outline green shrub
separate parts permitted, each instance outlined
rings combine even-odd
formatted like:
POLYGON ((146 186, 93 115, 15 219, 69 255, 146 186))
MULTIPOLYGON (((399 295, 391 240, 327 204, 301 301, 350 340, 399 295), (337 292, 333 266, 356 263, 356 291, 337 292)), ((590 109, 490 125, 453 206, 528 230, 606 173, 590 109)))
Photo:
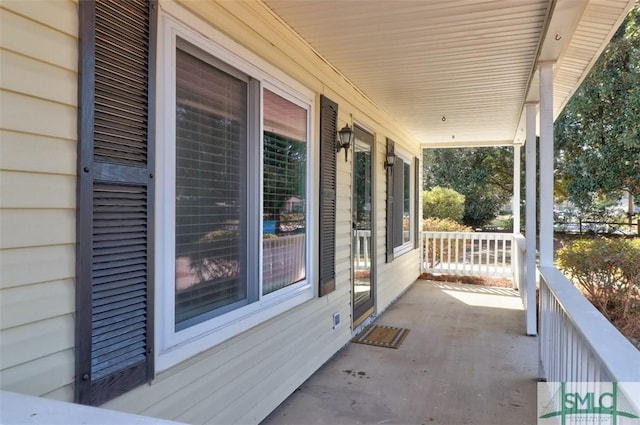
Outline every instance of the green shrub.
POLYGON ((444 219, 438 218, 427 218, 423 220, 422 231, 440 231, 463 232, 472 232, 472 228, 459 223, 453 220, 445 218, 444 219))
POLYGON ((590 240, 578 240, 558 251, 558 266, 604 316, 608 318, 618 329, 637 345, 640 343, 640 239, 610 239, 602 238, 590 240))
POLYGON ((457 222, 461 222, 464 214, 465 196, 452 189, 437 186, 429 190, 423 192, 423 218, 433 218, 450 219, 457 222))

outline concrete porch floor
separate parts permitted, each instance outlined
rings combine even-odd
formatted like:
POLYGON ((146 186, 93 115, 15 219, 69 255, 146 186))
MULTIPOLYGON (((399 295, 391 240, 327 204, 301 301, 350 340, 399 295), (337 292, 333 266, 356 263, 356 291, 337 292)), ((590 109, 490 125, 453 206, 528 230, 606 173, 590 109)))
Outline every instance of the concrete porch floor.
POLYGON ((497 425, 536 424, 537 338, 525 336, 523 308, 517 292, 510 289, 419 280, 378 319, 375 324, 409 328, 411 331, 398 350, 351 343, 332 358, 263 421, 263 425, 304 424, 380 424, 497 425))

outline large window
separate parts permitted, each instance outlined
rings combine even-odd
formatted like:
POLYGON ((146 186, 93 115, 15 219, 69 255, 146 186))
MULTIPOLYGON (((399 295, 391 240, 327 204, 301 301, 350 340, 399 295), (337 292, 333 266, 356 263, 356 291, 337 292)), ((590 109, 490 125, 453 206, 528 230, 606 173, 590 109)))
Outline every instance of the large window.
POLYGON ((398 254, 410 249, 413 247, 413 239, 414 235, 412 230, 414 227, 414 200, 412 194, 415 192, 413 187, 414 183, 412 162, 410 158, 402 154, 397 154, 397 158, 393 168, 393 180, 394 184, 393 193, 394 198, 393 211, 393 239, 394 253, 398 254))
POLYGON ((255 60, 248 61, 166 19, 165 24, 164 68, 166 73, 162 90, 165 106, 158 146, 158 170, 162 177, 157 184, 159 273, 157 280, 163 307, 159 365, 162 369, 313 297, 313 288, 310 282, 309 206, 313 187, 308 177, 313 175, 310 141, 310 120, 313 95, 294 88, 264 71, 268 66, 255 67, 255 60), (162 361, 164 352, 170 360, 162 361))

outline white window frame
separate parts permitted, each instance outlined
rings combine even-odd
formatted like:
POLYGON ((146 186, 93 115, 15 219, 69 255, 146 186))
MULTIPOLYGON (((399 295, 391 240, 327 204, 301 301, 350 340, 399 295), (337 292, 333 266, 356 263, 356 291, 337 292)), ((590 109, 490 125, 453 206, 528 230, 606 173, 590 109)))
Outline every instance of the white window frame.
MULTIPOLYGON (((187 359, 313 298, 315 294, 316 270, 317 244, 312 243, 315 233, 315 201, 317 194, 313 182, 316 164, 313 127, 315 104, 314 93, 248 50, 241 47, 203 21, 180 8, 172 8, 170 16, 165 9, 159 20, 157 109, 159 116, 156 128, 155 273, 155 358, 156 372, 167 369, 187 359), (254 275, 258 276, 259 294, 258 301, 176 332, 175 322, 175 166, 176 50, 178 37, 206 52, 215 58, 243 72, 260 83, 258 142, 261 146, 263 133, 262 92, 266 88, 307 110, 306 229, 306 279, 266 295, 262 295, 262 261, 254 265, 257 269, 254 275), (190 22, 189 27, 180 22, 190 22)), ((261 200, 263 187, 262 177, 263 151, 259 147, 259 191, 261 200)), ((259 232, 260 256, 262 260, 262 221, 251 230, 259 232)), ((262 200, 254 206, 262 214, 262 200)))
MULTIPOLYGON (((394 246, 394 258, 413 250, 414 246, 414 224, 416 219, 415 214, 415 187, 414 189, 415 181, 415 173, 416 171, 412 157, 403 151, 396 148, 395 152, 396 156, 396 162, 400 161, 403 165, 403 170, 402 177, 404 180, 404 164, 410 165, 409 194, 410 203, 409 210, 409 241, 403 243, 402 245, 394 246)), ((394 202, 398 202, 398 194, 394 192, 394 202)), ((403 224, 403 217, 394 217, 394 220, 400 220, 403 224)), ((404 194, 402 194, 402 201, 404 201, 404 194)), ((398 178, 397 174, 394 179, 398 178)), ((404 209, 404 202, 403 204, 403 211, 404 209)))

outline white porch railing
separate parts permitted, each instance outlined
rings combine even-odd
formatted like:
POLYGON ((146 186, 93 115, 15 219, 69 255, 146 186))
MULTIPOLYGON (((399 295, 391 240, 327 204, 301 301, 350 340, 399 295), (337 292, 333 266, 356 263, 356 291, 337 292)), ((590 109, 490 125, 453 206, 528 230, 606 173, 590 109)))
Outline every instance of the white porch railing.
POLYGON ((281 236, 276 238, 264 239, 263 254, 264 258, 263 267, 263 289, 265 294, 269 293, 298 281, 305 276, 305 234, 295 234, 293 235, 281 236))
MULTIPOLYGON (((540 377, 550 382, 584 382, 596 389, 599 382, 616 382, 635 412, 640 412, 640 353, 571 283, 556 267, 540 267, 539 317, 540 377)), ((527 273, 527 245, 523 235, 492 233, 422 232, 421 272, 485 276, 513 276, 514 285, 519 291, 525 308, 528 334, 536 335, 536 273, 527 273)))
POLYGON ((447 232, 423 231, 421 235, 422 241, 421 272, 426 273, 435 273, 463 275, 503 277, 514 277, 514 271, 512 261, 513 233, 459 232, 447 232))
POLYGON ((356 230, 354 239, 355 249, 356 254, 354 260, 354 267, 356 271, 362 270, 366 270, 370 269, 371 265, 371 230, 356 230))
POLYGON ((526 334, 531 335, 536 335, 536 299, 535 272, 532 285, 527 285, 527 246, 525 237, 520 234, 515 235, 511 233, 450 232, 422 231, 421 272, 426 273, 500 277, 508 277, 512 279, 514 289, 518 290, 524 306, 526 318, 526 334))
POLYGON ((634 408, 635 412, 640 412, 640 353, 571 283, 556 267, 540 267, 540 312, 539 337, 540 359, 540 377, 550 382, 584 382, 597 388, 598 382, 618 382, 620 389, 634 408))

